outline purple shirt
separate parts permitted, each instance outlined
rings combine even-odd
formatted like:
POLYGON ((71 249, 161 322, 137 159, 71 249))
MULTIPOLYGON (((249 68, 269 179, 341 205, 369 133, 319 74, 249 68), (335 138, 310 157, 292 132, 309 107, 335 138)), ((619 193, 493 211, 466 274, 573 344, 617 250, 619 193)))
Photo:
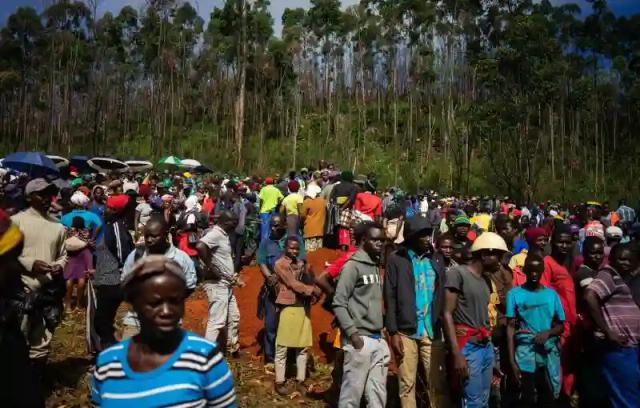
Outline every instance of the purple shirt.
POLYGON ((607 267, 599 271, 595 279, 589 284, 588 289, 593 291, 601 302, 602 313, 606 323, 611 330, 619 335, 624 339, 625 347, 637 346, 640 342, 640 309, 633 299, 631 291, 629 287, 618 273, 612 267, 607 267))

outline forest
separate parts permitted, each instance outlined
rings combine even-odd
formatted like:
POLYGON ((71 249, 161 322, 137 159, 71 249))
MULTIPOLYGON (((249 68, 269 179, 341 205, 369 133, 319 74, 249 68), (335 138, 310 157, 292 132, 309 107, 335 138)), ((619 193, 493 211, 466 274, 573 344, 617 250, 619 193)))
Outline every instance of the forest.
POLYGON ((344 9, 339 0, 311 0, 310 9, 287 9, 282 17, 282 35, 275 35, 268 0, 229 0, 212 10, 207 24, 189 2, 177 0, 147 0, 143 8, 124 7, 117 13, 96 13, 102 0, 59 0, 38 11, 28 7, 17 8, 0 30, 0 154, 25 149, 65 155, 80 154, 154 158, 170 154, 198 159, 220 171, 264 175, 315 164, 322 158, 358 173, 375 173, 382 186, 398 185, 411 191, 428 189, 465 194, 501 194, 525 200, 634 199, 640 195, 638 125, 640 121, 640 15, 614 16, 605 0, 590 0, 590 11, 571 4, 555 6, 547 0, 365 0, 344 9))

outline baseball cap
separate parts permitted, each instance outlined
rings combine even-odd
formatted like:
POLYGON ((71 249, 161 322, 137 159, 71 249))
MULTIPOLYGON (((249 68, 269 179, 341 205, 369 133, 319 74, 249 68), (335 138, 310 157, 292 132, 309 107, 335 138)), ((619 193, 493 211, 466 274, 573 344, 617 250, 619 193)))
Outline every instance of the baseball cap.
POLYGON ((57 191, 57 187, 47 181, 43 178, 37 178, 28 182, 25 188, 25 194, 28 196, 33 193, 42 192, 46 190, 50 190, 54 195, 57 191))

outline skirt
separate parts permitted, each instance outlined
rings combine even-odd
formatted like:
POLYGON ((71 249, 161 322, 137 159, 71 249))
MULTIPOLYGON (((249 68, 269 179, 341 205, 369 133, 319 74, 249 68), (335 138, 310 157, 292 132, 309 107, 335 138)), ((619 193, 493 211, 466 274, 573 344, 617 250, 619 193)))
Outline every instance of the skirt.
POLYGON ((280 313, 277 333, 276 338, 276 345, 294 348, 303 348, 312 346, 312 328, 311 321, 307 312, 303 306, 286 306, 280 313))

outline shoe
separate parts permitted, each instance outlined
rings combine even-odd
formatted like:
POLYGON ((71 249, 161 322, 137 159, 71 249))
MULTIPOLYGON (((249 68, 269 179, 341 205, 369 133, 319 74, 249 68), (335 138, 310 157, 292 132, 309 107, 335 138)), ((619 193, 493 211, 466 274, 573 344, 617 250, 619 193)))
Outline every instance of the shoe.
POLYGON ((274 375, 275 373, 275 364, 273 363, 268 363, 264 364, 264 370, 266 374, 274 375))
POLYGON ((291 391, 287 388, 285 383, 276 383, 275 385, 275 389, 276 393, 282 396, 287 396, 291 394, 291 391))
POLYGON ((297 381, 296 382, 296 391, 301 394, 301 396, 305 397, 307 395, 308 389, 308 388, 304 381, 303 382, 297 381))

